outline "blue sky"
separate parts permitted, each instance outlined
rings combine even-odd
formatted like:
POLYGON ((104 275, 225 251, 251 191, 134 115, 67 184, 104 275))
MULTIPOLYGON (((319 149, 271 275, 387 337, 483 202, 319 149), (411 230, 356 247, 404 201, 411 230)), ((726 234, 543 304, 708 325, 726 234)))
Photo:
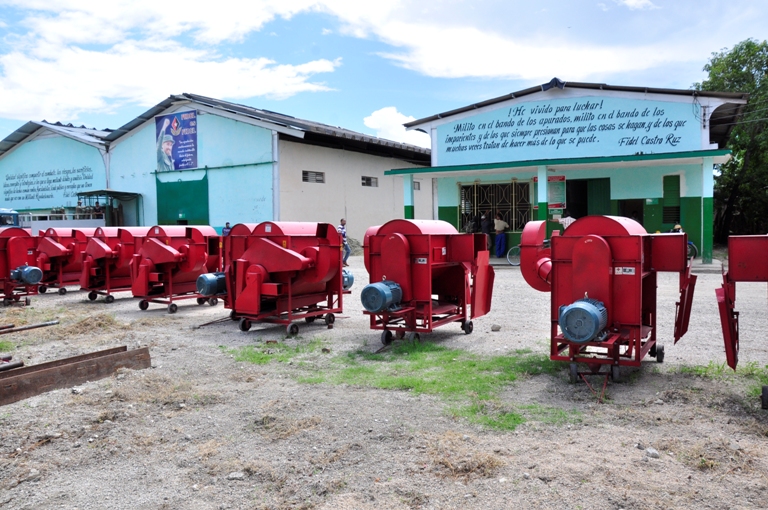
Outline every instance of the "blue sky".
POLYGON ((686 89, 705 78, 702 68, 712 53, 751 37, 763 41, 768 19, 768 8, 762 0, 551 0, 547 2, 508 0, 375 0, 236 0, 167 2, 163 0, 0 0, 0 139, 30 120, 60 121, 100 128, 117 128, 170 95, 188 92, 224 99, 395 140, 428 146, 427 135, 403 130, 402 123, 544 83, 556 76, 561 80, 686 89))

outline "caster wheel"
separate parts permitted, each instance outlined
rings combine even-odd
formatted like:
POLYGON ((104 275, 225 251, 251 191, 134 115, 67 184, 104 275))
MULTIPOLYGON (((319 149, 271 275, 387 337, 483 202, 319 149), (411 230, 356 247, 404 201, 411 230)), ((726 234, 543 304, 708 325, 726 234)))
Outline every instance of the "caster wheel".
POLYGON ((138 305, 140 309, 141 310, 143 311, 148 309, 149 303, 149 302, 145 300, 141 300, 138 305))
POLYGON ((40 285, 38 289, 38 292, 43 294, 47 292, 47 286, 43 285, 40 285))
POLYGON ((294 323, 290 323, 286 328, 286 331, 289 336, 294 336, 298 334, 299 332, 299 328, 298 324, 294 323))
POLYGON ((381 335, 381 343, 384 345, 390 345, 393 341, 393 334, 392 332, 388 330, 384 330, 381 335))
POLYGON ((620 367, 617 365, 612 365, 611 368, 611 378, 613 382, 619 382, 620 380, 620 367))
POLYGON ((407 336, 408 341, 414 342, 420 340, 420 336, 419 334, 415 332, 410 332, 412 333, 408 333, 407 336))
POLYGON ((58 294, 63 296, 64 295, 67 293, 67 289, 64 287, 62 287, 58 289, 58 294))
POLYGON ((105 297, 105 301, 108 305, 109 304, 113 303, 115 299, 113 295, 108 295, 105 297))
POLYGON ((571 363, 569 366, 569 380, 571 384, 575 384, 578 380, 579 379, 578 370, 578 365, 575 363, 571 363))
POLYGON ((209 306, 216 306, 218 303, 218 298, 214 298, 209 298, 208 301, 209 306))
POLYGON ((396 331, 395 335, 397 339, 403 339, 405 336, 405 331, 401 330, 397 330, 399 331, 396 331))
POLYGON ((29 297, 25 297, 24 302, 25 306, 30 306, 31 304, 31 298, 29 297))
POLYGON ((650 356, 655 358, 657 355, 657 345, 655 344, 650 348, 649 353, 650 356))
POLYGON ((174 303, 172 303, 168 305, 168 312, 169 314, 173 314, 177 312, 178 306, 174 303))
POLYGON ((763 409, 768 409, 768 386, 762 386, 761 403, 762 410, 763 409))
POLYGON ((206 298, 202 298, 200 297, 196 299, 196 301, 198 305, 202 305, 206 303, 206 298))
POLYGON ((658 346, 657 348, 656 357, 656 361, 659 363, 663 363, 664 357, 665 355, 664 346, 658 346))
POLYGON ((469 334, 472 333, 473 329, 473 322, 471 321, 463 321, 461 327, 465 334, 469 334))
POLYGON ((95 291, 89 292, 88 297, 88 298, 90 301, 94 301, 97 299, 98 295, 95 291))
POLYGON ((246 332, 246 331, 250 330, 251 326, 251 321, 246 318, 240 318, 238 326, 240 331, 246 332))
POLYGON ((330 325, 334 324, 335 320, 335 315, 332 313, 327 313, 324 318, 326 325, 330 325))
POLYGON ((235 313, 235 310, 231 310, 230 314, 229 315, 230 319, 234 321, 238 320, 238 318, 235 313))
POLYGON ((4 300, 3 298, 3 305, 7 307, 12 305, 13 303, 13 299, 9 298, 5 298, 4 300))
POLYGON ((305 317, 305 322, 309 324, 313 323, 316 319, 316 317, 315 316, 311 316, 309 317, 305 317))

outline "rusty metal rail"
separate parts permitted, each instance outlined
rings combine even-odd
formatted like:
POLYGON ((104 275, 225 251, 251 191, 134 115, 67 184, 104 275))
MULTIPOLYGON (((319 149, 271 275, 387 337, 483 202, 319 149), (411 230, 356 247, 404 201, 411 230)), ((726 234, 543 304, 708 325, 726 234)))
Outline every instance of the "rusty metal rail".
POLYGON ((127 345, 110 349, 16 369, 0 372, 0 406, 19 401, 51 390, 69 387, 108 377, 121 368, 136 369, 150 368, 151 360, 148 347, 127 351, 127 345))
POLYGON ((59 320, 55 320, 42 323, 23 326, 15 327, 12 325, 4 326, 0 327, 0 335, 7 334, 39 328, 59 324, 59 320))

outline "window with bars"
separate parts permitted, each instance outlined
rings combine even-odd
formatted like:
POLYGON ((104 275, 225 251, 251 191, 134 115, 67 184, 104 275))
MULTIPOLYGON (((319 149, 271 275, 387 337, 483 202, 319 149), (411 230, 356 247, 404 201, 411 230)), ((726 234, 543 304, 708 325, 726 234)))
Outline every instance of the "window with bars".
POLYGON ((420 190, 420 182, 418 181, 414 181, 413 184, 413 189, 416 190, 420 190))
POLYGON ((312 183, 325 183, 324 172, 306 171, 302 171, 302 181, 312 183))
POLYGON ((460 227, 462 231, 480 231, 480 217, 483 213, 490 214, 493 219, 497 212, 501 212, 503 219, 509 224, 512 231, 521 231, 525 224, 531 220, 530 183, 526 182, 510 182, 510 183, 462 185, 460 189, 460 202, 459 209, 460 227))
POLYGON ((680 223, 680 175, 663 176, 663 200, 662 223, 666 226, 680 223))
POLYGON ((375 177, 362 176, 362 186, 371 187, 378 187, 378 179, 379 178, 375 177))

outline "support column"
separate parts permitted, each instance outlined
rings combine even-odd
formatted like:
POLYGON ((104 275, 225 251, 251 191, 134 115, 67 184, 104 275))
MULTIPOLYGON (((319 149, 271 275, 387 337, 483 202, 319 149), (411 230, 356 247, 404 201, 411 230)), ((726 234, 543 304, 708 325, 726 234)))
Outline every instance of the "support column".
POLYGON ((538 189, 537 198, 538 212, 536 216, 536 220, 547 220, 548 214, 548 184, 547 180, 548 174, 546 166, 538 166, 538 189))
POLYGON ((414 219, 414 203, 413 174, 408 174, 403 176, 404 202, 404 219, 414 219))
POLYGON ((279 140, 279 133, 273 130, 272 135, 272 158, 273 163, 272 172, 272 221, 280 221, 280 173, 279 140))
POLYGON ((702 191, 701 212, 702 224, 701 226, 702 238, 698 243, 694 240, 698 247, 704 264, 712 264, 713 239, 714 235, 713 229, 714 221, 713 201, 714 181, 714 161, 712 157, 704 157, 702 163, 702 191))

